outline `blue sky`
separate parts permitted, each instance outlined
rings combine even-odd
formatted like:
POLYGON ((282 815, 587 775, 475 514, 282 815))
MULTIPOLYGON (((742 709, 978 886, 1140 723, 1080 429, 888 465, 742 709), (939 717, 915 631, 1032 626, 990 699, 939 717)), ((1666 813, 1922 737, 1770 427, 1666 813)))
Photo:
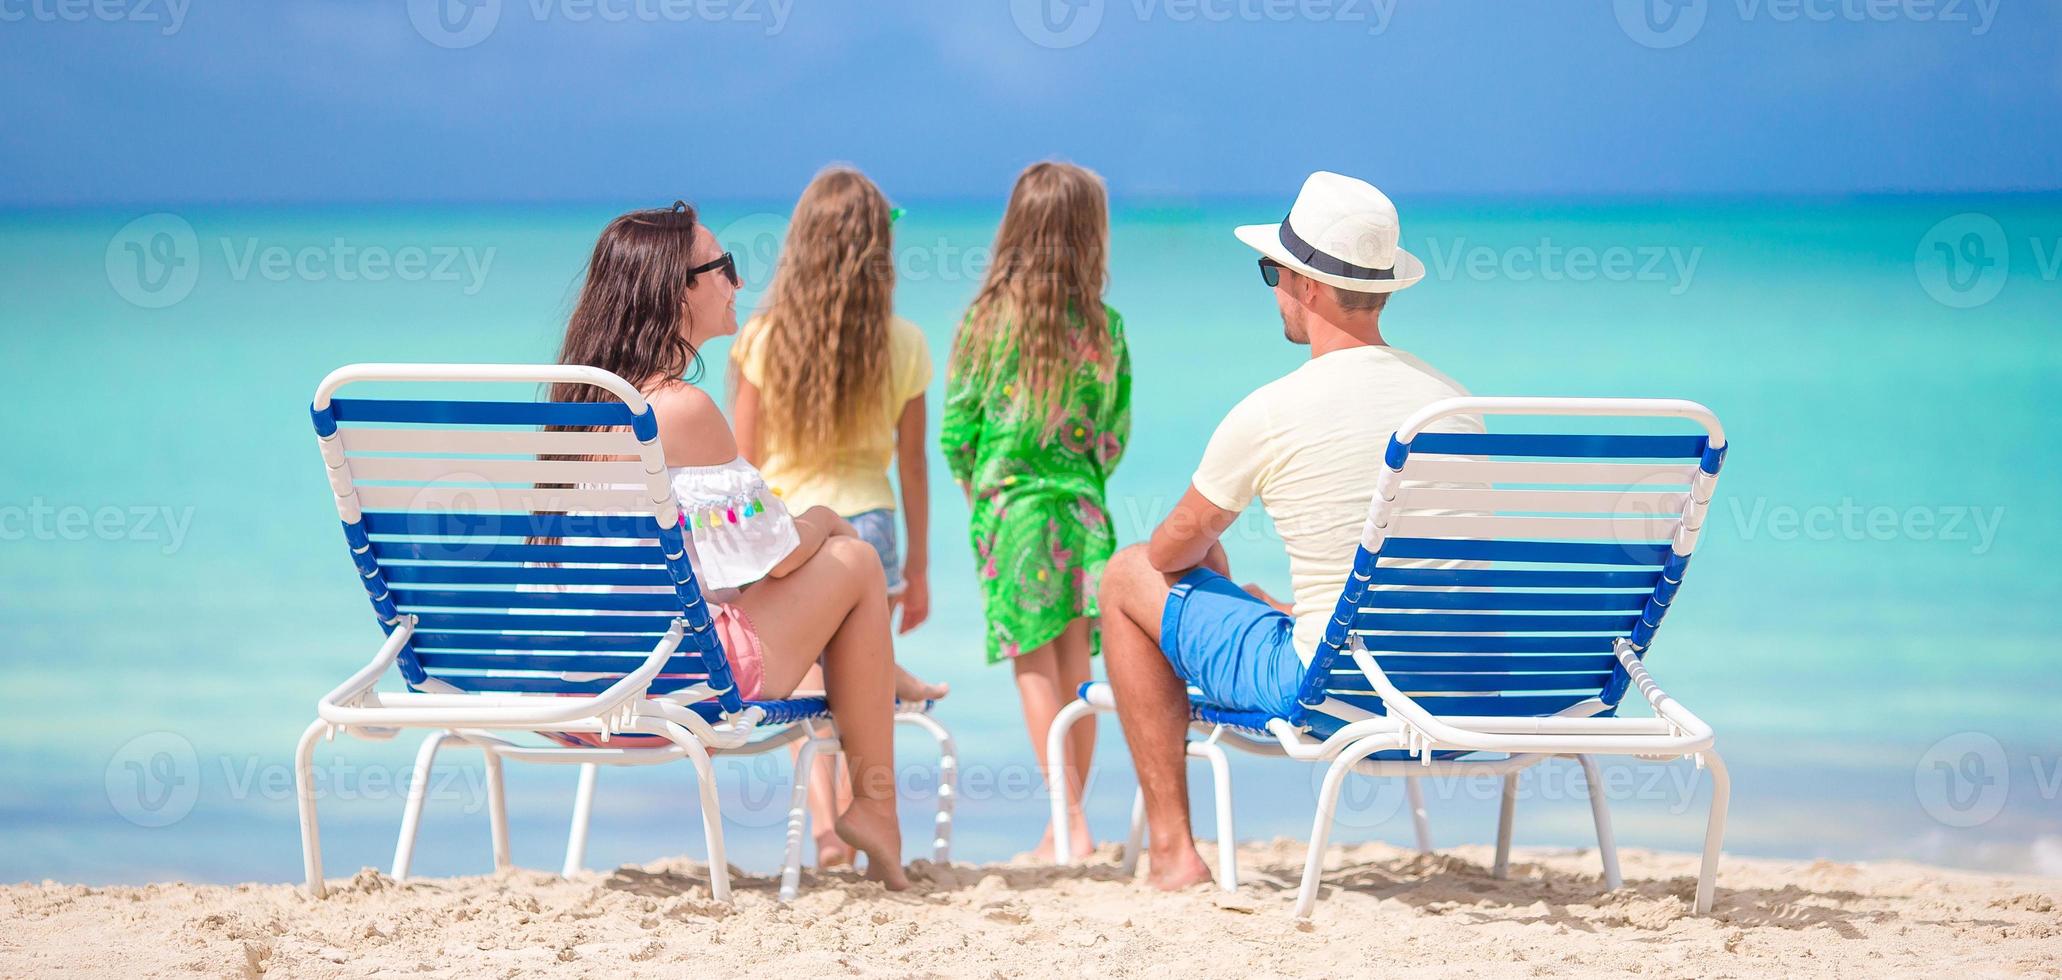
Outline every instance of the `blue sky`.
POLYGON ((1098 168, 1120 196, 1279 195, 1316 167, 1353 171, 1408 195, 1635 196, 1978 192, 2062 189, 2062 4, 2017 0, 938 0, 860 4, 838 0, 0 0, 0 206, 147 204, 786 198, 826 161, 856 162, 903 197, 999 197, 1025 162, 1056 154, 1098 168))

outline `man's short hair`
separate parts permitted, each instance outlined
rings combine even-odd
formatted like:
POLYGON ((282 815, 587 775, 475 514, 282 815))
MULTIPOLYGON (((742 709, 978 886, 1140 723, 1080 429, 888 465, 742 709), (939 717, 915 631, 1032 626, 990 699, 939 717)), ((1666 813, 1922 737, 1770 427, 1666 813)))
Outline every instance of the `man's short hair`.
POLYGON ((1378 313, 1383 310, 1390 295, 1386 292, 1367 292, 1344 289, 1334 286, 1332 288, 1336 299, 1343 310, 1350 312, 1378 313))

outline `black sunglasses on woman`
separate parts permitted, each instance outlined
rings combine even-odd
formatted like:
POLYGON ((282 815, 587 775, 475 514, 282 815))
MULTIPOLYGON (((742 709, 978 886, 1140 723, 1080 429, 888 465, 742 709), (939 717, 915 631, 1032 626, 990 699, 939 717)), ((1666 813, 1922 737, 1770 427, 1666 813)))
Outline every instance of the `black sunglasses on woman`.
POLYGON ((687 277, 690 282, 702 273, 721 269, 733 287, 741 286, 741 278, 737 270, 733 254, 725 251, 719 258, 688 270, 687 277))

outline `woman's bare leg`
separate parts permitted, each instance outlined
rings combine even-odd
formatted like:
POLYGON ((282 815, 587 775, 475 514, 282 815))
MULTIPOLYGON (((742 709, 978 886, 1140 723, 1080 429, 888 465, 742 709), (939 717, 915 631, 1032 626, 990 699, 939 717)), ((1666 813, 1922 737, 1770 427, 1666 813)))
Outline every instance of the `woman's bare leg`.
POLYGON ((898 890, 908 886, 901 862, 892 733, 895 677, 884 576, 873 547, 855 538, 832 537, 812 559, 785 577, 760 581, 745 589, 738 602, 759 633, 765 653, 765 697, 782 697, 794 691, 821 654, 825 684, 852 785, 853 801, 834 824, 839 837, 868 856, 868 876, 898 890))
MULTIPOLYGON (((1052 772, 1046 753, 1048 733, 1060 709, 1074 698, 1081 683, 1087 680, 1088 643, 1087 620, 1075 619, 1052 641, 1011 660, 1028 731, 1042 774, 1052 772)), ((1074 857, 1086 857, 1095 847, 1089 835, 1082 806, 1085 776, 1094 736, 1093 718, 1079 720, 1071 731, 1063 764, 1070 794, 1069 818, 1074 857)), ((1056 828, 1049 826, 1034 853, 1042 860, 1052 860, 1056 828)))

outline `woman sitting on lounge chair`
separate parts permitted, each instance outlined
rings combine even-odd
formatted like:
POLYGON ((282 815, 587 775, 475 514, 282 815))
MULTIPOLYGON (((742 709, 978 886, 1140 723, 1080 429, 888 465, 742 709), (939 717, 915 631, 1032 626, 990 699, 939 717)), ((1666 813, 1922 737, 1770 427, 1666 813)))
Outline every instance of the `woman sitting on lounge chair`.
MULTIPOLYGON (((684 379, 700 372, 699 348, 710 339, 735 333, 736 265, 685 203, 670 208, 633 212, 611 221, 594 248, 577 308, 567 328, 559 361, 606 369, 640 386, 656 413, 667 465, 691 535, 694 564, 742 696, 749 700, 785 698, 821 658, 830 708, 848 767, 854 801, 836 821, 837 835, 868 857, 868 876, 896 890, 905 887, 896 810, 892 732, 894 701, 940 698, 943 686, 925 684, 894 665, 884 570, 876 552, 833 512, 819 506, 793 516, 740 455, 731 430, 711 397, 684 379)), ((550 393, 554 401, 586 401, 606 394, 583 384, 565 384, 550 393)))

